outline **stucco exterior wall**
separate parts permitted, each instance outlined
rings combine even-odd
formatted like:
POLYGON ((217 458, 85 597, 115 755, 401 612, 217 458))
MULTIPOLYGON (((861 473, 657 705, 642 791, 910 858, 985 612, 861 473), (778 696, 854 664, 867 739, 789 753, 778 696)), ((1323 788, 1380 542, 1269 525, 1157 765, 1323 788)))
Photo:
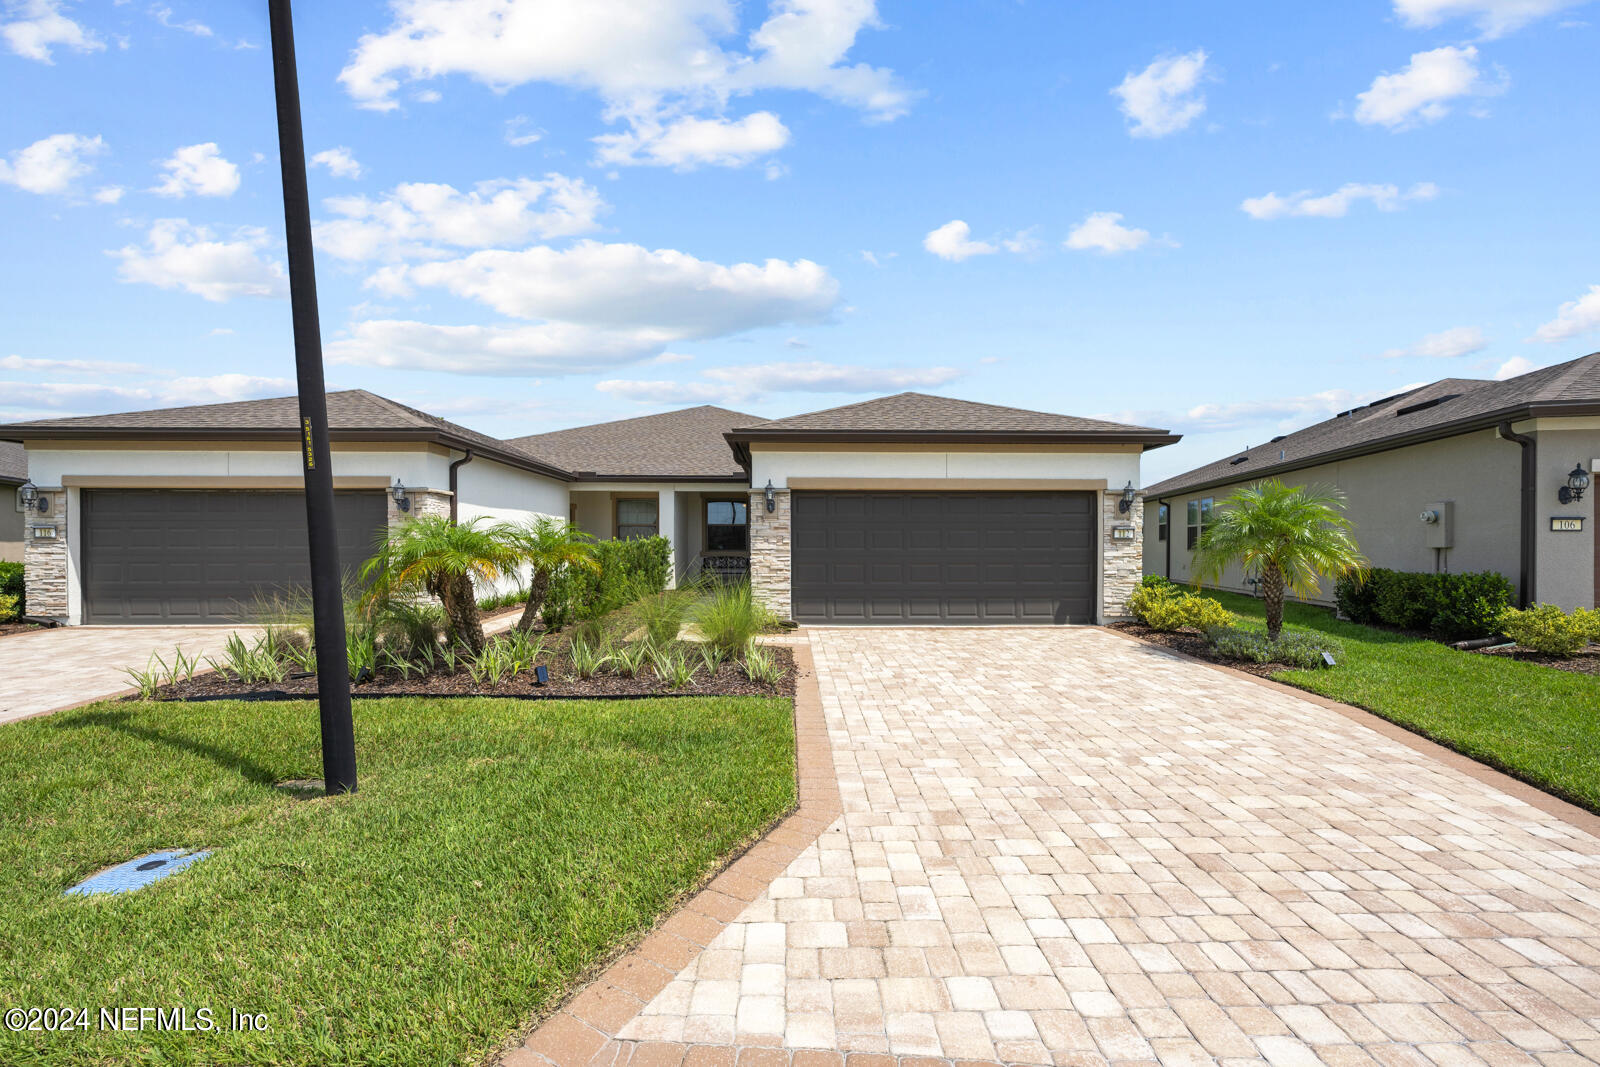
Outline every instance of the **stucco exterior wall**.
POLYGON ((1129 482, 1139 485, 1140 452, 1136 448, 1124 451, 988 451, 950 448, 900 449, 890 446, 869 450, 860 445, 851 450, 770 449, 758 444, 752 450, 751 488, 763 489, 769 480, 778 489, 789 487, 789 479, 868 478, 891 479, 1050 479, 1102 481, 1117 489, 1129 482))
MULTIPOLYGON (((1468 434, 1308 468, 1283 476, 1286 484, 1330 484, 1344 491, 1357 543, 1375 566, 1407 571, 1496 571, 1519 584, 1521 447, 1500 439, 1492 428, 1468 434), (1437 551, 1427 546, 1428 530, 1419 517, 1428 504, 1453 501, 1452 547, 1437 551)), ((1554 429, 1530 423, 1514 427, 1539 439, 1535 598, 1569 607, 1593 604, 1595 548, 1593 498, 1564 509, 1555 495, 1575 461, 1600 454, 1600 429, 1554 429), (1584 532, 1573 534, 1550 533, 1548 517, 1560 514, 1585 515, 1584 532)), ((1254 479, 1243 479, 1225 486, 1145 500, 1144 569, 1147 574, 1165 574, 1177 581, 1189 581, 1191 554, 1186 545, 1186 503, 1208 496, 1218 503, 1254 479), (1168 545, 1157 538, 1157 506, 1163 500, 1171 505, 1170 574, 1167 567, 1168 545)), ((1239 569, 1232 567, 1219 584, 1226 589, 1253 593, 1239 569)), ((1330 582, 1312 600, 1331 604, 1334 593, 1330 582)))

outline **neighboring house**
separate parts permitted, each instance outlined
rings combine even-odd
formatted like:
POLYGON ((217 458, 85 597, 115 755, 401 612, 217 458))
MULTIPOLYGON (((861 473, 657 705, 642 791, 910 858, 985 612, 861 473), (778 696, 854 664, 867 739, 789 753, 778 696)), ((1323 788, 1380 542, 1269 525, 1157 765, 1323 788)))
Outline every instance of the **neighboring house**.
MULTIPOLYGON (((1217 506, 1236 489, 1271 476, 1295 484, 1319 484, 1342 489, 1359 544, 1375 566, 1407 571, 1499 571, 1515 584, 1520 603, 1549 602, 1566 608, 1594 606, 1600 598, 1600 523, 1595 522, 1594 487, 1575 500, 1562 492, 1576 467, 1591 474, 1600 460, 1600 353, 1500 381, 1446 379, 1381 400, 1145 488, 1145 572, 1188 580, 1193 547, 1217 506)), ((1222 580, 1223 588, 1250 591, 1244 577, 1235 567, 1222 580)), ((1317 600, 1331 602, 1332 588, 1324 588, 1317 600)))
POLYGON ((27 479, 27 459, 25 449, 18 443, 0 441, 0 499, 5 502, 0 504, 0 562, 20 562, 23 558, 23 545, 26 520, 21 499, 16 491, 27 479))
MULTIPOLYGON (((328 395, 343 563, 349 568, 368 556, 384 530, 411 515, 435 512, 513 520, 557 515, 600 537, 665 536, 672 542, 674 575, 750 573, 755 594, 782 614, 804 622, 914 623, 1091 622, 1119 616, 1141 572, 1137 486, 1142 451, 1178 440, 1164 431, 909 393, 773 422, 710 406, 501 441, 363 391, 328 395)), ((307 580, 296 400, 281 399, 2 425, 0 438, 25 443, 34 482, 49 503, 47 531, 25 541, 31 612, 68 623, 228 622, 248 614, 259 598, 307 580)))

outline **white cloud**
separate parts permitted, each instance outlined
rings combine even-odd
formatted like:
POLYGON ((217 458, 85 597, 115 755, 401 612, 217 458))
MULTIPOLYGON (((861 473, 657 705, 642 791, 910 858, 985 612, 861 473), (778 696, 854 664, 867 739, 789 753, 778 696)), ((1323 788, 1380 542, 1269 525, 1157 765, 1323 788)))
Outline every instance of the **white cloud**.
POLYGON ((1417 28, 1431 28, 1449 19, 1460 17, 1473 19, 1485 38, 1494 38, 1517 29, 1537 19, 1582 4, 1586 0, 1394 0, 1394 12, 1409 26, 1417 28))
POLYGON ((20 0, 7 6, 9 20, 0 24, 0 35, 15 54, 46 63, 53 63, 51 47, 60 46, 84 53, 105 49, 105 45, 97 36, 63 13, 66 6, 61 0, 20 0))
POLYGON ((1369 125, 1381 125, 1396 131, 1439 120, 1450 112, 1450 102, 1465 96, 1485 96, 1504 91, 1506 79, 1493 83, 1484 79, 1478 65, 1478 50, 1473 46, 1448 46, 1413 54, 1407 67, 1400 72, 1378 75, 1368 90, 1357 95, 1356 122, 1369 125))
POLYGON ((610 165, 646 165, 669 166, 681 171, 690 171, 702 165, 741 167, 788 144, 789 131, 773 112, 759 111, 734 121, 718 118, 683 117, 666 123, 646 119, 634 122, 628 132, 597 136, 594 140, 598 147, 597 162, 610 165))
POLYGON ((362 173, 362 168, 348 147, 339 146, 315 153, 310 160, 311 166, 323 166, 334 178, 358 179, 362 173))
MULTIPOLYGON (((674 127, 689 115, 734 128, 747 125, 750 117, 729 124, 720 117, 731 97, 774 88, 810 92, 860 110, 871 120, 890 120, 907 112, 913 96, 889 70, 847 61, 861 30, 879 27, 875 0, 770 0, 767 19, 749 35, 745 49, 723 47, 739 31, 739 11, 733 0, 590 0, 579 9, 566 0, 390 0, 393 21, 386 30, 361 37, 338 79, 361 107, 392 110, 402 84, 463 74, 501 92, 532 82, 550 82, 594 92, 603 100, 605 120, 627 122, 637 143, 603 144, 601 149, 655 163, 643 145, 655 140, 654 129, 674 127)), ((773 142, 777 130, 769 123, 764 130, 740 130, 740 145, 773 142)), ((731 131, 680 130, 687 140, 728 139, 731 131)))
POLYGON ((1114 212, 1097 212, 1089 215, 1071 231, 1064 243, 1065 248, 1076 250, 1095 250, 1105 253, 1112 254, 1136 250, 1149 243, 1151 236, 1147 230, 1126 227, 1121 224, 1122 214, 1114 212))
POLYGON ((125 191, 121 186, 103 186, 94 192, 93 199, 97 202, 103 204, 117 204, 123 196, 125 191))
POLYGON ((537 142, 543 138, 543 131, 529 128, 529 120, 524 116, 519 115, 506 120, 505 125, 504 139, 507 144, 514 147, 523 147, 537 142))
POLYGON ((712 368, 701 371, 701 380, 685 383, 667 381, 607 380, 597 383, 598 390, 644 402, 659 403, 743 403, 777 392, 834 393, 876 393, 943 386, 961 376, 960 370, 948 367, 912 368, 880 368, 809 361, 712 368))
POLYGON ((1436 197, 1439 190, 1433 182, 1421 182, 1403 191, 1394 184, 1348 183, 1331 193, 1317 196, 1307 189, 1283 196, 1274 191, 1259 197, 1245 199, 1240 206, 1243 211, 1258 220, 1270 220, 1288 217, 1308 217, 1335 218, 1344 217, 1355 203, 1368 200, 1380 211, 1397 211, 1408 201, 1426 201, 1436 197))
POLYGON ((1129 133, 1136 137, 1159 138, 1183 129, 1205 111, 1205 98, 1198 91, 1208 56, 1202 48, 1185 54, 1158 58, 1137 74, 1130 73, 1110 92, 1121 100, 1120 109, 1130 122, 1129 133))
POLYGON ((0 370, 17 371, 35 371, 76 374, 133 374, 146 372, 149 368, 139 363, 94 360, 37 358, 24 357, 13 354, 0 358, 0 370))
POLYGON ((1600 285, 1592 285, 1588 291, 1577 299, 1561 305, 1554 319, 1538 327, 1533 338, 1545 342, 1556 342, 1568 339, 1600 328, 1600 285))
POLYGON ((87 158, 106 152, 106 146, 102 138, 64 133, 49 136, 11 154, 9 160, 0 160, 0 183, 10 184, 29 192, 40 194, 66 194, 72 191, 76 180, 90 173, 94 168, 87 158))
POLYGON ((1480 326, 1462 326, 1448 329, 1427 335, 1411 346, 1386 350, 1380 354, 1380 358, 1390 359, 1419 357, 1424 358, 1456 358, 1483 350, 1489 343, 1480 326))
POLYGON ((318 248, 348 261, 443 255, 442 247, 477 248, 527 239, 566 236, 592 231, 607 206, 596 189, 582 180, 551 173, 541 180, 524 178, 479 182, 471 192, 462 192, 447 184, 404 183, 375 198, 364 196, 329 198, 323 204, 341 218, 319 223, 314 231, 318 248))
POLYGON ((18 406, 80 413, 232 402, 293 393, 293 380, 232 373, 210 376, 170 376, 139 385, 115 386, 93 383, 3 381, 0 386, 8 400, 18 406))
POLYGON ((1516 356, 1501 364, 1494 374, 1494 380, 1503 381, 1529 372, 1536 369, 1536 365, 1524 357, 1516 356))
POLYGON ((231 240, 219 240, 210 230, 181 219, 161 219, 152 224, 143 247, 131 245, 107 253, 120 260, 119 277, 124 282, 150 284, 165 289, 181 289, 217 303, 241 296, 282 297, 287 295, 287 277, 281 264, 264 256, 268 241, 265 231, 254 228, 239 229, 231 240))
POLYGON ((1174 427, 1200 432, 1230 430, 1272 421, 1282 427, 1286 424, 1303 425, 1319 421, 1387 394, 1378 391, 1356 392, 1346 389, 1332 389, 1315 393, 1253 401, 1202 404, 1192 407, 1173 419, 1174 427))
POLYGON ((239 167, 222 157, 217 143, 208 142, 178 148, 161 166, 165 174, 160 184, 150 190, 159 195, 181 199, 190 194, 213 197, 228 197, 240 187, 239 167))
POLYGON ((209 38, 214 36, 213 30, 207 25, 193 19, 178 21, 172 9, 164 5, 158 5, 151 8, 150 13, 153 18, 165 27, 177 30, 201 37, 209 38))
POLYGON ((328 359, 334 363, 499 376, 529 376, 589 373, 647 359, 672 340, 670 331, 603 329, 561 322, 532 325, 438 325, 406 320, 369 320, 352 325, 349 336, 327 345, 328 359))
POLYGON ((927 251, 943 259, 959 262, 972 256, 991 254, 999 250, 994 243, 970 240, 970 228, 964 220, 955 219, 933 230, 924 237, 923 246, 927 251))

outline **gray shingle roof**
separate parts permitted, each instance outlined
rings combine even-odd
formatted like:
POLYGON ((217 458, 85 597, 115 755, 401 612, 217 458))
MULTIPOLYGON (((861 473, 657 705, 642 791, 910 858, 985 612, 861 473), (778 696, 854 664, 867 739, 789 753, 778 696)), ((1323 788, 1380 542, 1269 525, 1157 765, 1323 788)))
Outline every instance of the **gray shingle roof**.
MULTIPOLYGON (((159 436, 163 434, 236 436, 247 433, 298 434, 299 417, 297 397, 287 397, 121 413, 36 420, 0 426, 0 437, 9 439, 84 436, 159 436)), ((363 390, 329 392, 327 402, 330 432, 335 435, 367 435, 426 436, 554 476, 565 477, 565 472, 521 451, 500 440, 363 390)))
POLYGON ((27 464, 25 448, 20 444, 9 442, 0 442, 0 482, 20 484, 27 480, 27 464))
POLYGON ((1289 471, 1325 462, 1332 456, 1370 452, 1464 432, 1532 411, 1600 410, 1600 352, 1502 381, 1448 378, 1369 404, 1255 447, 1246 449, 1145 488, 1146 496, 1162 496, 1289 471))
POLYGON ((913 392, 907 392, 811 413, 735 427, 734 435, 815 432, 827 433, 984 434, 1142 434, 1155 437, 1168 435, 1165 430, 961 400, 913 392))
POLYGON ((741 480, 746 476, 722 435, 734 426, 758 420, 756 416, 709 405, 511 439, 510 444, 549 463, 586 476, 591 472, 598 478, 707 479, 741 480))

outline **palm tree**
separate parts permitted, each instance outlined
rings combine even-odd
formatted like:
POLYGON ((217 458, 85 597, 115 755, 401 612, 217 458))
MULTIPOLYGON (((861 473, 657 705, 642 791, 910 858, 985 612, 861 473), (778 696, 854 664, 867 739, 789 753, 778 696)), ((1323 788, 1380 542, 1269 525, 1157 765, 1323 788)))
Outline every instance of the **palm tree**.
POLYGON ((1344 514, 1344 495, 1335 488, 1289 486, 1274 478, 1240 490, 1223 502, 1220 510, 1203 530, 1190 570, 1197 584, 1220 578, 1228 564, 1239 562, 1247 573, 1259 576, 1269 639, 1276 642, 1282 632, 1285 589, 1300 595, 1312 595, 1319 589, 1319 576, 1335 577, 1364 571, 1368 565, 1351 534, 1351 524, 1344 514))
POLYGON ((520 631, 531 630, 546 601, 551 581, 564 567, 576 567, 598 572, 599 564, 594 555, 591 536, 568 523, 546 516, 542 516, 535 520, 509 529, 508 540, 522 563, 528 564, 531 570, 525 609, 517 624, 520 631))
POLYGON ((485 639, 473 580, 491 582, 515 570, 520 557, 510 543, 509 529, 499 525, 486 528, 479 525, 481 518, 457 525, 444 516, 417 517, 388 532, 377 554, 363 566, 362 579, 370 583, 369 600, 421 591, 438 598, 443 608, 448 638, 476 655, 483 651, 485 639))

